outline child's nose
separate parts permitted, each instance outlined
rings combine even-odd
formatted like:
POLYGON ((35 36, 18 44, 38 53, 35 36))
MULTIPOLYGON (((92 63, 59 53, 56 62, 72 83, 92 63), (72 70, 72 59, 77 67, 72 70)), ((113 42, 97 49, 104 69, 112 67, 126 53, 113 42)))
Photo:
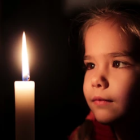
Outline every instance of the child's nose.
POLYGON ((106 79, 108 78, 104 78, 106 77, 100 74, 97 74, 93 76, 91 80, 91 86, 95 88, 100 88, 104 89, 108 88, 109 84, 108 80, 106 79))

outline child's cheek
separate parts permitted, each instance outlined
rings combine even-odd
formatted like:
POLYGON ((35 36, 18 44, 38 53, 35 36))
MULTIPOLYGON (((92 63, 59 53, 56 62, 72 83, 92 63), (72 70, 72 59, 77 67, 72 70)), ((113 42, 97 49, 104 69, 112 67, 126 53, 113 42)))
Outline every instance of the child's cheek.
POLYGON ((120 70, 118 74, 115 76, 113 76, 112 80, 110 82, 110 87, 112 90, 113 92, 114 90, 114 96, 113 94, 114 99, 118 101, 120 104, 124 104, 130 102, 131 98, 133 94, 137 94, 132 92, 134 92, 134 88, 136 88, 137 78, 137 74, 136 76, 135 71, 131 70, 124 70, 126 71, 122 70, 122 71, 120 70))
POLYGON ((90 72, 86 72, 84 79, 83 88, 84 95, 87 96, 87 93, 88 95, 90 88, 91 90, 91 76, 92 76, 90 72))

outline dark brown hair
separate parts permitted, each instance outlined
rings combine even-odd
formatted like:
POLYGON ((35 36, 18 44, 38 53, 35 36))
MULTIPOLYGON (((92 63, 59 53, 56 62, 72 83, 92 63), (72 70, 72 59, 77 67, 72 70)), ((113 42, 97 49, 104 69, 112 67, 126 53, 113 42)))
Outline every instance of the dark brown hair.
MULTIPOLYGON (((79 15, 75 20, 79 22, 79 26, 81 24, 79 32, 79 38, 80 48, 82 44, 82 57, 84 53, 84 42, 85 34, 88 28, 95 25, 96 24, 101 21, 112 20, 114 23, 115 24, 117 23, 122 31, 126 34, 129 35, 131 34, 134 38, 137 45, 140 51, 140 14, 140 4, 138 3, 122 2, 124 3, 121 2, 117 3, 112 3, 108 5, 104 6, 91 8, 86 12, 83 13, 79 15)), ((139 50, 139 54, 140 52, 139 50)))

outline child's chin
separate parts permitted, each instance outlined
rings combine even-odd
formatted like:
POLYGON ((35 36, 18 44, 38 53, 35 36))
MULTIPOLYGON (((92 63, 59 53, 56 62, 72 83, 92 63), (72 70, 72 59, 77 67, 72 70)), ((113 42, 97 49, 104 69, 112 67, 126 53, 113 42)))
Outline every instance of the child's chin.
POLYGON ((100 114, 96 113, 94 114, 97 121, 103 124, 104 124, 108 125, 113 123, 116 119, 116 117, 111 114, 105 113, 107 114, 100 114))

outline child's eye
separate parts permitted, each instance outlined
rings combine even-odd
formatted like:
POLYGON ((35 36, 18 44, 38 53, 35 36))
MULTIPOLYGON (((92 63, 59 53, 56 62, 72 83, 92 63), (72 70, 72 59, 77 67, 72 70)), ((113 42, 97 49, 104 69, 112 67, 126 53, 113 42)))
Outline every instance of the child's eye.
POLYGON ((95 66, 95 64, 93 63, 86 63, 85 66, 86 70, 90 70, 94 68, 95 66))
POLYGON ((126 62, 117 61, 113 61, 113 67, 117 68, 121 68, 128 67, 130 64, 126 62))

